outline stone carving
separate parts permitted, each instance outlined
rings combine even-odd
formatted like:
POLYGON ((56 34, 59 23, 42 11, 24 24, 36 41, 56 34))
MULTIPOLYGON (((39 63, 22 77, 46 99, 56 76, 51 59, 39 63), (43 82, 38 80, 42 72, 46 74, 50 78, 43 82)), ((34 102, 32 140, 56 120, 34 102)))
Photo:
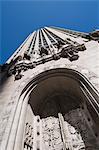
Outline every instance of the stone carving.
POLYGON ((91 149, 91 150, 95 149, 96 146, 95 139, 93 136, 93 134, 92 134, 88 125, 86 122, 85 117, 84 119, 83 112, 81 111, 82 110, 78 108, 78 109, 70 111, 69 113, 65 114, 65 120, 70 124, 69 127, 70 132, 74 147, 81 146, 83 147, 85 143, 85 148, 86 150, 89 149, 87 150, 91 149), (77 145, 77 141, 78 139, 78 143, 77 145), (94 149, 93 147, 94 144, 94 149))
POLYGON ((70 138, 72 145, 73 150, 76 150, 85 149, 85 145, 83 140, 82 139, 81 135, 80 134, 73 126, 68 123, 67 122, 68 126, 69 138, 70 138))
MULTIPOLYGON (((42 138, 43 149, 46 150, 63 150, 65 149, 63 141, 62 133, 62 129, 63 130, 64 134, 66 134, 65 143, 67 143, 70 145, 69 148, 66 149, 71 150, 98 150, 96 149, 97 145, 94 142, 95 141, 93 136, 89 129, 85 119, 84 119, 82 111, 81 111, 80 108, 73 110, 66 114, 65 115, 64 117, 65 121, 63 119, 64 130, 62 128, 61 130, 59 119, 60 118, 52 117, 52 116, 45 118, 41 119, 42 125, 42 134, 39 134, 42 138), (92 142, 93 141, 93 144, 92 142)), ((28 123, 26 123, 25 131, 24 144, 24 148, 25 150, 28 149, 32 150, 33 148, 33 130, 32 126, 28 123)), ((34 139, 37 141, 38 143, 38 139, 34 139)))
MULTIPOLYGON (((26 71, 26 70, 35 68, 35 66, 49 61, 54 60, 52 59, 57 60, 61 58, 61 57, 63 58, 67 58, 71 61, 74 61, 78 59, 79 58, 78 53, 80 51, 84 51, 86 48, 84 44, 75 46, 69 43, 69 44, 67 47, 66 41, 59 40, 57 44, 56 43, 57 48, 56 49, 53 45, 51 49, 49 48, 49 50, 44 47, 41 47, 39 51, 40 55, 38 60, 35 59, 31 60, 31 56, 26 52, 25 51, 23 59, 21 56, 19 56, 19 57, 16 61, 13 61, 13 62, 10 66, 8 70, 8 75, 10 75, 14 74, 15 76, 15 80, 18 80, 22 78, 21 70, 22 71, 26 71), (49 55, 50 51, 54 51, 50 54, 52 55, 49 55), (48 57, 45 56, 48 55, 48 57), (21 59, 19 59, 20 57, 21 57, 21 59)), ((48 46, 50 47, 52 46, 48 46)))
POLYGON ((62 150, 63 148, 63 144, 62 140, 61 135, 59 124, 58 118, 52 117, 48 117, 44 119, 42 119, 42 121, 43 137, 45 148, 45 150, 62 150))
POLYGON ((40 49, 40 54, 42 57, 42 54, 48 55, 48 50, 46 48, 42 47, 40 49))
POLYGON ((28 123, 26 123, 25 130, 24 143, 24 148, 28 148, 26 149, 30 148, 30 150, 32 149, 33 145, 33 127, 28 123))

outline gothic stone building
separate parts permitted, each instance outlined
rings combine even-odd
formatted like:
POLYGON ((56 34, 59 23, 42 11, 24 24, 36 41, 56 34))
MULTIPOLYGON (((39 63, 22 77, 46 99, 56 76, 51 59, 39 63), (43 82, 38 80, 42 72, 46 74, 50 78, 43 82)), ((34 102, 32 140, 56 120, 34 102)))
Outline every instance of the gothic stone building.
POLYGON ((31 33, 22 44, 1 68, 0 76, 1 80, 0 103, 0 150, 99 150, 99 81, 99 30, 89 33, 78 32, 54 27, 45 27, 31 33))

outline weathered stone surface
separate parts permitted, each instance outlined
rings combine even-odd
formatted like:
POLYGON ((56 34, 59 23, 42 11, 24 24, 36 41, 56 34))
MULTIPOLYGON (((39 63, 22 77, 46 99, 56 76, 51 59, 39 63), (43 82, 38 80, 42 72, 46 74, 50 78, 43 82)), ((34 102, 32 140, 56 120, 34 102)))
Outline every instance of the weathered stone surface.
MULTIPOLYGON (((10 76, 5 78, 0 86, 0 142, 3 150, 7 150, 7 143, 11 144, 11 145, 15 143, 15 139, 11 139, 11 143, 9 143, 9 137, 12 136, 12 132, 17 138, 18 124, 20 121, 20 117, 24 99, 28 93, 26 93, 28 88, 26 85, 39 74, 53 69, 60 68, 66 68, 77 71, 86 77, 96 89, 99 92, 99 43, 93 39, 94 40, 89 40, 87 35, 83 33, 76 33, 68 31, 61 31, 61 33, 59 29, 50 28, 46 28, 47 31, 45 32, 43 29, 43 33, 46 40, 42 39, 39 42, 38 34, 35 44, 33 42, 35 32, 31 34, 15 53, 7 62, 7 63, 11 65, 8 71, 10 76), (44 48, 42 53, 46 53, 41 59, 39 48, 45 43, 45 51, 44 48), (46 32, 51 36, 53 37, 52 39, 47 36, 46 32), (18 109, 18 104, 21 102, 20 109, 18 109), (18 72, 22 74, 22 76, 17 76, 18 72), (15 76, 19 77, 16 78, 20 80, 15 80, 15 76), (24 89, 23 93, 20 92, 24 89), (20 114, 20 115, 16 116, 16 114, 20 114), (13 122, 17 123, 13 125, 13 122), (12 125, 13 127, 13 133, 12 130, 12 125), (21 96, 21 101, 20 99, 21 96)), ((51 117, 40 119, 39 124, 36 119, 36 117, 32 123, 29 122, 30 126, 28 129, 28 140, 26 141, 26 133, 24 138, 27 144, 31 146, 35 150, 38 148, 44 150, 50 149, 51 146, 55 149, 59 150, 63 148, 63 142, 61 136, 58 118, 50 116, 51 117), (31 130, 33 126, 35 129, 33 133, 35 136, 33 137, 31 130), (38 134, 37 129, 39 129, 39 133, 38 134), (33 139, 34 141, 34 146, 33 143, 33 139)), ((89 149, 87 150, 95 150, 95 146, 97 150, 99 149, 99 148, 95 142, 93 135, 90 131, 85 119, 79 109, 70 112, 70 113, 65 116, 67 118, 68 126, 68 130, 70 130, 70 136, 72 140, 74 148, 78 150, 84 146, 83 140, 85 143, 85 145, 88 145, 89 149), (96 144, 94 147, 92 145, 96 144)), ((95 126, 93 126, 93 129, 97 130, 95 126)), ((97 137, 98 140, 98 134, 97 137)), ((97 104, 98 106, 98 101, 97 104)))

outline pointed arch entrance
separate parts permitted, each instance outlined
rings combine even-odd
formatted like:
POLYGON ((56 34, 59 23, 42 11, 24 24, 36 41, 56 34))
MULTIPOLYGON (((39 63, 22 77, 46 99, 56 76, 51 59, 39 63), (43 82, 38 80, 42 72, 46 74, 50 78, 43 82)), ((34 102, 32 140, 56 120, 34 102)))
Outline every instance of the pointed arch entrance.
POLYGON ((25 102, 27 107, 24 112, 25 116, 24 120, 25 124, 19 126, 19 130, 23 128, 25 129, 23 135, 23 141, 24 149, 29 150, 63 150, 78 150, 82 149, 89 150, 99 150, 99 145, 98 141, 99 137, 98 135, 99 129, 98 125, 99 121, 98 94, 97 92, 91 84, 83 75, 76 71, 69 69, 53 69, 39 74, 36 78, 31 80, 23 90, 21 96, 26 93, 24 98, 23 107, 25 102))

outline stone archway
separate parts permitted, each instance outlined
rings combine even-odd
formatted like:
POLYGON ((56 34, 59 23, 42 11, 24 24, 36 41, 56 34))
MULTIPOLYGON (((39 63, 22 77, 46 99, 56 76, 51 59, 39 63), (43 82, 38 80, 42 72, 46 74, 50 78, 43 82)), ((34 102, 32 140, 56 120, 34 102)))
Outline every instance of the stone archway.
MULTIPOLYGON (((30 142, 26 144, 27 149, 39 150, 43 149, 43 143, 41 135, 42 129, 40 124, 42 124, 42 119, 52 116, 44 116, 45 112, 43 115, 42 110, 44 110, 44 106, 47 102, 52 100, 54 102, 55 97, 57 97, 62 100, 63 99, 64 99, 62 104, 61 107, 62 112, 57 111, 59 112, 55 113, 59 115, 55 116, 57 121, 57 116, 58 116, 59 120, 63 120, 64 118, 64 122, 68 122, 68 126, 72 125, 72 130, 74 130, 74 128, 77 128, 69 118, 73 118, 72 115, 74 113, 76 118, 76 112, 80 112, 80 116, 82 112, 86 112, 83 115, 88 125, 87 132, 90 127, 90 131, 91 131, 96 143, 92 145, 97 148, 98 135, 96 134, 99 130, 97 126, 97 122, 99 121, 98 114, 98 104, 97 106, 98 99, 98 95, 96 91, 93 88, 88 80, 82 75, 78 72, 70 69, 66 69, 60 68, 62 69, 54 69, 47 71, 44 72, 38 75, 27 84, 23 90, 20 96, 20 101, 22 100, 23 101, 21 113, 21 118, 20 116, 19 122, 16 140, 15 145, 21 147, 21 150, 24 143, 25 137, 26 137, 24 133, 23 140, 22 142, 22 138, 23 128, 24 130, 27 126, 27 129, 32 132, 27 132, 30 134, 26 136, 30 142), (67 103, 68 99, 70 100, 71 97, 71 101, 70 103, 67 103), (29 143, 31 143, 32 141, 32 146, 29 146, 29 143), (27 114, 31 114, 29 116, 32 116, 29 118, 27 114), (24 127, 24 120, 26 125, 24 127), (68 104, 67 109, 65 106, 68 104), (90 97, 90 102, 88 98, 88 97, 90 97), (29 120, 31 124, 28 123, 29 120), (71 102, 74 102, 73 105, 71 102), (68 97, 67 99, 66 101, 66 97, 68 97), (40 131, 38 134, 38 130, 40 131), (20 143, 17 142, 20 141, 20 143), (92 95, 93 97, 90 96, 92 95)), ((80 130, 77 129, 77 130, 80 134, 80 130)), ((75 132, 71 130, 72 134, 75 132)), ((85 146, 86 146, 85 140, 84 142, 85 146)), ((61 121, 59 122, 61 125, 61 121)), ((63 147, 63 149, 67 149, 65 148, 63 147)), ((87 135, 90 137, 92 136, 87 135)), ((88 147, 85 148, 88 149, 88 147)), ((82 119, 83 121, 83 116, 82 119)))
MULTIPOLYGON (((55 72, 54 74, 51 74, 46 77, 37 84, 36 88, 32 91, 30 95, 29 102, 28 102, 34 114, 39 120, 40 123, 37 122, 37 119, 34 121, 36 133, 34 133, 34 144, 33 149, 41 149, 48 150, 46 149, 52 150, 57 149, 61 150, 64 149, 77 150, 84 149, 89 150, 98 149, 97 140, 92 126, 94 126, 94 122, 88 109, 87 106, 88 101, 83 92, 81 89, 81 84, 78 79, 74 79, 76 78, 64 74, 63 72, 59 73, 55 72)), ((29 137, 26 147, 29 145, 29 137)), ((30 141, 31 148, 32 150, 31 139, 30 141)), ((25 141, 26 143, 26 138, 25 141)))

